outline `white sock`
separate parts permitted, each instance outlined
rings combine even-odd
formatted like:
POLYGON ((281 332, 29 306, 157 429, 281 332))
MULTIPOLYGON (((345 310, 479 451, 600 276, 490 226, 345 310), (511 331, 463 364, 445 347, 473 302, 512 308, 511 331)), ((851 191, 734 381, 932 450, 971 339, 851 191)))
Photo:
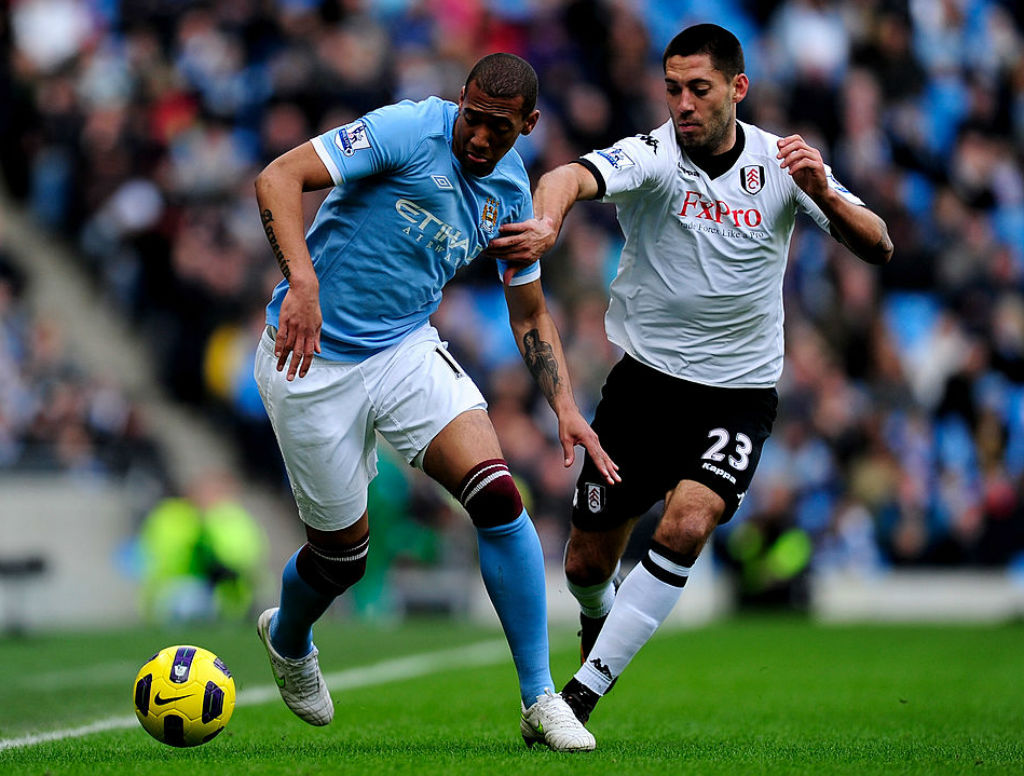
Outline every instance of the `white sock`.
POLYGON ((690 570, 650 551, 644 561, 636 565, 620 586, 607 619, 586 662, 574 676, 577 680, 600 695, 605 694, 614 679, 618 677, 669 614, 678 600, 690 570), (648 570, 647 564, 656 565, 662 572, 658 576, 672 579, 676 584, 663 581, 648 570))
POLYGON ((613 582, 620 569, 620 564, 617 564, 615 569, 611 576, 605 581, 592 586, 579 586, 566 578, 568 589, 578 602, 582 613, 588 617, 597 619, 604 616, 610 611, 615 599, 615 591, 613 582))

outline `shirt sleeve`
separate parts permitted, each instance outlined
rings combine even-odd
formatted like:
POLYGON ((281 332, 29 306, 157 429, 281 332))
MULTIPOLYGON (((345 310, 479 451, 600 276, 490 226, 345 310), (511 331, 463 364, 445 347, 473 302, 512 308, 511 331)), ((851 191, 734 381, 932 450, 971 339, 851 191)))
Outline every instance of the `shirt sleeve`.
POLYGON ((666 154, 667 150, 659 149, 660 141, 649 135, 639 135, 620 140, 611 147, 586 153, 579 161, 597 178, 601 202, 615 202, 632 193, 650 190, 658 184, 660 177, 659 153, 666 154))
POLYGON ((422 104, 405 102, 377 109, 350 123, 330 130, 312 139, 314 148, 330 173, 335 185, 398 168, 410 158, 425 134, 422 104))
MULTIPOLYGON (((820 228, 826 232, 830 231, 830 221, 808 194, 798 187, 790 178, 791 184, 795 191, 795 198, 799 209, 811 216, 820 228)), ((829 187, 847 201, 855 205, 864 206, 865 204, 862 200, 851 192, 833 176, 831 167, 826 164, 825 169, 829 187)))
MULTIPOLYGON (((524 285, 538 279, 541 275, 541 268, 540 261, 535 261, 517 271, 511 278, 509 285, 514 286, 524 285)), ((518 209, 505 223, 521 222, 533 218, 532 198, 528 195, 523 198, 518 209)), ((506 261, 497 258, 496 262, 499 278, 503 278, 503 274, 509 265, 506 261)))

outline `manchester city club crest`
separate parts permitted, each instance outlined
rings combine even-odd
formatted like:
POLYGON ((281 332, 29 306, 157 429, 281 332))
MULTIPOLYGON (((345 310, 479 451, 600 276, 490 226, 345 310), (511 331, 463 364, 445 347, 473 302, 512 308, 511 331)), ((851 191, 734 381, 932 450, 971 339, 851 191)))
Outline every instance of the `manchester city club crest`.
POLYGON ((749 165, 741 168, 740 172, 741 186, 747 193, 752 195, 757 193, 763 188, 765 180, 765 167, 758 165, 749 165))
POLYGON ((481 216, 481 227, 488 233, 493 232, 497 224, 499 201, 492 197, 488 197, 485 202, 481 216))

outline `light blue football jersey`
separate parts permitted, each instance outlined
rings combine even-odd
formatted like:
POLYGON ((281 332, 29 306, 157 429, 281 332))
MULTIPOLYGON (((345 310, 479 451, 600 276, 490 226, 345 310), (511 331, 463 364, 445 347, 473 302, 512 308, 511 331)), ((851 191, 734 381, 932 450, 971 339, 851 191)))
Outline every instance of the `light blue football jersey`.
MULTIPOLYGON (((529 179, 522 160, 512 148, 486 178, 464 172, 451 149, 453 125, 457 114, 456 104, 433 97, 420 102, 405 101, 375 110, 355 121, 314 138, 312 143, 336 184, 320 208, 306 238, 318 279, 322 315, 321 356, 331 360, 358 361, 393 345, 428 321, 440 302, 443 287, 461 267, 469 263, 498 235, 499 225, 533 217, 529 179)), ((276 326, 288 283, 285 279, 275 289, 267 311, 267 322, 276 326)), ((539 261, 516 272, 513 285, 531 282, 540 276, 539 261)), ((498 262, 499 275, 505 268, 498 262)))

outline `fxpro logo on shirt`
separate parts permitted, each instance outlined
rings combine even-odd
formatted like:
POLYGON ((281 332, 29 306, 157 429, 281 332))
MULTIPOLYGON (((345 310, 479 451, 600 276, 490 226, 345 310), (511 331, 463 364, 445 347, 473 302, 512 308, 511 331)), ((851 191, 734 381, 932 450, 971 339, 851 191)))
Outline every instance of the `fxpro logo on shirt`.
POLYGON ((685 228, 695 231, 701 231, 731 237, 740 237, 756 239, 763 239, 769 236, 768 232, 760 228, 763 222, 763 215, 758 208, 750 208, 734 207, 724 200, 709 201, 702 198, 700 192, 689 190, 685 192, 682 208, 677 214, 685 228))
POLYGON ((438 218, 425 208, 410 200, 402 198, 395 201, 395 208, 399 215, 409 223, 401 231, 417 243, 439 254, 443 253, 445 262, 457 267, 472 259, 475 255, 469 255, 469 239, 460 230, 438 218))

